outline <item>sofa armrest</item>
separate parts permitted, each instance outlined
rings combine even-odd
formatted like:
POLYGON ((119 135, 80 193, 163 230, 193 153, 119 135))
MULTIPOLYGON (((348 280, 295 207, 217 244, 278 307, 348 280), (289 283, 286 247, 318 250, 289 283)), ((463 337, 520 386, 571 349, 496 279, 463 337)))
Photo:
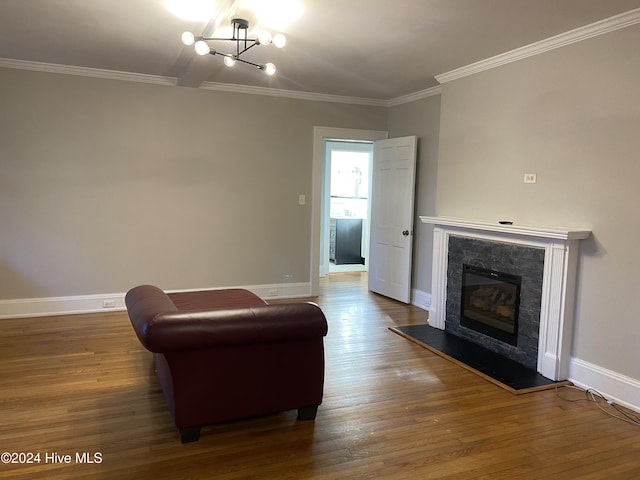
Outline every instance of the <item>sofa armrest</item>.
POLYGON ((300 338, 321 337, 327 334, 327 322, 320 308, 312 303, 294 303, 292 304, 268 305, 257 307, 245 307, 225 309, 192 311, 166 311, 145 319, 132 317, 132 323, 140 341, 148 350, 158 353, 187 350, 202 349, 220 346, 277 342, 300 338))

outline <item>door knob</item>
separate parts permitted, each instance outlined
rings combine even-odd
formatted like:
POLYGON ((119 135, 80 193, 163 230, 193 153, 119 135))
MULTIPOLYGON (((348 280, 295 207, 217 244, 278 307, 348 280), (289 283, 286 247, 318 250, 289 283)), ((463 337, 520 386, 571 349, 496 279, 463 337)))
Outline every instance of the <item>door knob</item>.
POLYGON ((408 236, 410 232, 408 231, 410 230, 404 230, 402 233, 403 236, 408 236))

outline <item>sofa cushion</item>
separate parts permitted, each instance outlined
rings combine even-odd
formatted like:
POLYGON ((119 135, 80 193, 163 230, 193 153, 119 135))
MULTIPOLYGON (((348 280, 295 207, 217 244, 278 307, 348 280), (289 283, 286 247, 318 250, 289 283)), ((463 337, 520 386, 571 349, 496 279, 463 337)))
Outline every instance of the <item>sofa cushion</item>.
POLYGON ((235 289, 213 290, 186 292, 169 293, 168 296, 175 305, 178 310, 182 311, 227 308, 261 306, 266 305, 266 302, 252 292, 242 289, 235 289))

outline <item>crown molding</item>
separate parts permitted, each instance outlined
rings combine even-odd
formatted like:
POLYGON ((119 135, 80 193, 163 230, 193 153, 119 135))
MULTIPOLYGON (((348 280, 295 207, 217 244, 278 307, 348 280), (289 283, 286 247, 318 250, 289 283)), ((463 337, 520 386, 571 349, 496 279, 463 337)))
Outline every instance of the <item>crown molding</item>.
POLYGON ((176 78, 136 73, 93 68, 38 62, 12 59, 4 58, 0 58, 0 67, 61 74, 82 76, 107 79, 129 81, 141 83, 176 86, 176 78))
POLYGON ((436 80, 441 84, 462 78, 549 51, 633 25, 640 23, 640 8, 639 8, 557 35, 549 38, 493 57, 435 76, 436 80))
POLYGON ((318 101, 364 105, 370 106, 387 107, 388 100, 364 98, 308 92, 269 88, 267 87, 258 87, 245 85, 210 82, 204 82, 200 87, 201 89, 221 91, 235 93, 251 94, 271 96, 304 100, 318 101))
POLYGON ((425 98, 441 94, 442 87, 439 85, 432 87, 419 91, 409 94, 394 98, 386 101, 385 104, 387 107, 391 107, 400 105, 416 101, 425 98))

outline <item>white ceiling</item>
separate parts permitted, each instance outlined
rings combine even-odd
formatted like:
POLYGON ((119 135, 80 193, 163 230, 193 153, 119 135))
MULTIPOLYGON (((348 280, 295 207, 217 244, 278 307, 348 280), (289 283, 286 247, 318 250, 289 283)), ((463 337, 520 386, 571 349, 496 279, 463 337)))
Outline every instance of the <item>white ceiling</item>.
MULTIPOLYGON (((282 51, 269 46, 255 47, 253 60, 260 63, 271 61, 277 65, 279 71, 273 78, 243 64, 227 69, 220 58, 195 56, 191 47, 182 46, 180 35, 185 29, 201 35, 209 22, 183 20, 170 13, 164 0, 0 0, 0 58, 102 69, 175 78, 184 86, 197 86, 203 81, 386 100, 413 93, 437 85, 435 76, 476 62, 640 7, 640 0, 298 0, 303 14, 298 19, 279 30, 287 36, 288 44, 282 51)), ((251 16, 252 24, 260 20, 248 11, 241 11, 242 16, 251 16)), ((225 3, 239 5, 240 0, 218 0, 218 5, 225 3)))

